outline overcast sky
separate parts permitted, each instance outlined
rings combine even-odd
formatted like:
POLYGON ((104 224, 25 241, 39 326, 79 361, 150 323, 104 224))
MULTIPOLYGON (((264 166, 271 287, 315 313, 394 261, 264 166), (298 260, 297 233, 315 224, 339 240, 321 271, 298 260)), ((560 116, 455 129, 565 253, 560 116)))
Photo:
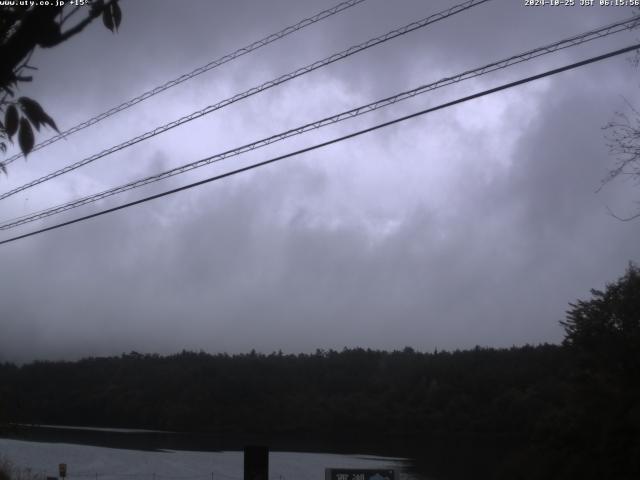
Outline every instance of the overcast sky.
MULTIPOLYGON (((640 221, 624 223, 607 214, 607 206, 620 215, 635 213, 640 187, 618 181, 595 193, 612 163, 601 128, 629 102, 639 108, 640 73, 626 55, 460 105, 214 183, 0 247, 0 360, 23 361, 118 354, 129 351, 171 353, 185 349, 213 352, 302 352, 349 347, 432 350, 561 342, 560 323, 569 304, 622 275, 629 261, 640 261, 640 221)), ((95 192, 243 144, 453 74, 630 16, 631 9, 616 7, 525 7, 521 0, 494 0, 289 82, 0 202, 0 218, 8 219, 95 192)), ((37 99, 63 130, 197 67, 337 3, 333 0, 136 1, 122 1, 123 19, 119 34, 113 35, 98 21, 62 46, 34 53, 35 80, 19 92, 37 99)), ((151 129, 329 55, 453 5, 455 1, 369 0, 359 5, 167 91, 11 165, 0 186, 3 192, 151 129)), ((1 234, 3 239, 284 153, 513 80, 635 43, 640 34, 633 30, 417 97, 398 105, 45 220, 1 234)))

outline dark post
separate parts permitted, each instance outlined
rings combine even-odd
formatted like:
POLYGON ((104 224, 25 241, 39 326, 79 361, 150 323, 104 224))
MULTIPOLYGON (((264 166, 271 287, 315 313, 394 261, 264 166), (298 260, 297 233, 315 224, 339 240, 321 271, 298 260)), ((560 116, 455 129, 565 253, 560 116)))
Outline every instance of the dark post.
POLYGON ((269 451, 268 447, 262 446, 246 446, 244 449, 244 480, 269 480, 268 469, 268 463, 269 451))

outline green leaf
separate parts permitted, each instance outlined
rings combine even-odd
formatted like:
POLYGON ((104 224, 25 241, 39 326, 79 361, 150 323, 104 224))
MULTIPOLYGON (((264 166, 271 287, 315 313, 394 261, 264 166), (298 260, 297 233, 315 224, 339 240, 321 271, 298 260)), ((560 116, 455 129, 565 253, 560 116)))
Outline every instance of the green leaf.
POLYGON ((102 17, 104 25, 108 29, 112 32, 114 32, 114 20, 112 12, 111 7, 109 4, 103 11, 102 17))
POLYGON ((52 128, 58 133, 60 133, 60 132, 55 122, 50 116, 45 113, 47 112, 43 112, 44 116, 42 122, 43 124, 47 125, 52 128))
POLYGON ((40 125, 44 124, 48 125, 59 133, 59 131, 54 121, 44 110, 39 103, 34 100, 27 97, 21 97, 17 100, 21 106, 23 111, 29 120, 36 128, 39 132, 40 125))
POLYGON ((117 1, 114 1, 111 6, 116 31, 119 27, 122 19, 122 14, 121 10, 117 1))
POLYGON ((42 116, 44 113, 44 111, 40 105, 35 101, 29 98, 25 97, 20 97, 18 101, 24 113, 28 119, 35 127, 39 131, 40 126, 42 123, 42 116))
POLYGON ((5 113, 5 121, 6 131, 9 138, 10 138, 16 133, 18 126, 18 112, 15 105, 10 105, 7 109, 5 113))
POLYGON ((27 119, 23 117, 20 121, 20 128, 18 136, 19 145, 25 157, 30 153, 33 148, 35 141, 34 134, 31 125, 27 119))

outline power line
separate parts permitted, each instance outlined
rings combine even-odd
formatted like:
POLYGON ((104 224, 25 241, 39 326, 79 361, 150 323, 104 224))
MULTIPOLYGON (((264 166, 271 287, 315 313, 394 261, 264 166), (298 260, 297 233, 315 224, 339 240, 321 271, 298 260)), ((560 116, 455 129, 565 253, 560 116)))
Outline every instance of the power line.
POLYGON ((478 5, 485 3, 492 0, 468 0, 468 1, 399 28, 337 53, 318 61, 238 94, 234 96, 149 131, 136 137, 53 172, 0 195, 1 200, 44 182, 52 179, 93 162, 103 157, 116 152, 208 114, 251 96, 355 54, 390 40, 449 17, 478 5))
POLYGON ((640 43, 581 61, 509 83, 433 107, 426 109, 401 117, 324 142, 244 167, 157 194, 81 217, 65 222, 0 241, 1 245, 39 234, 93 218, 186 190, 276 162, 352 138, 435 111, 447 108, 478 98, 521 85, 539 79, 629 52, 640 48, 640 43))
MULTIPOLYGON (((300 21, 266 37, 210 62, 191 71, 143 93, 125 102, 66 130, 34 146, 32 152, 41 149, 103 120, 119 112, 129 108, 149 98, 199 75, 229 62, 309 26, 359 4, 367 0, 348 0, 300 21)), ((1 163, 7 165, 22 157, 22 153, 17 153, 1 163)))
POLYGON ((511 66, 551 53, 633 28, 640 22, 640 15, 631 18, 530 50, 487 65, 436 81, 365 105, 258 140, 251 143, 174 168, 161 173, 140 179, 85 197, 6 221, 0 225, 0 230, 6 230, 38 220, 152 183, 256 149, 303 133, 365 114, 430 91, 511 66))

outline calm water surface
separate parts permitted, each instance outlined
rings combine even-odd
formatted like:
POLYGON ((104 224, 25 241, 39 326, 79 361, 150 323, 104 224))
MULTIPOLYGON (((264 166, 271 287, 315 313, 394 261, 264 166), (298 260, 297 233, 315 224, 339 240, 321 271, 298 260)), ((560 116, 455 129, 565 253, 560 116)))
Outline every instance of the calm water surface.
POLYGON ((0 438, 0 455, 10 460, 16 467, 46 476, 57 476, 58 463, 67 463, 68 480, 239 480, 243 477, 243 458, 242 447, 246 444, 266 444, 270 445, 269 472, 271 480, 323 480, 325 468, 366 468, 397 469, 402 480, 424 480, 430 478, 412 471, 410 459, 393 456, 381 456, 379 448, 318 439, 271 439, 267 442, 257 436, 240 440, 230 436, 200 435, 120 429, 73 428, 62 426, 22 427, 8 438, 0 438))

